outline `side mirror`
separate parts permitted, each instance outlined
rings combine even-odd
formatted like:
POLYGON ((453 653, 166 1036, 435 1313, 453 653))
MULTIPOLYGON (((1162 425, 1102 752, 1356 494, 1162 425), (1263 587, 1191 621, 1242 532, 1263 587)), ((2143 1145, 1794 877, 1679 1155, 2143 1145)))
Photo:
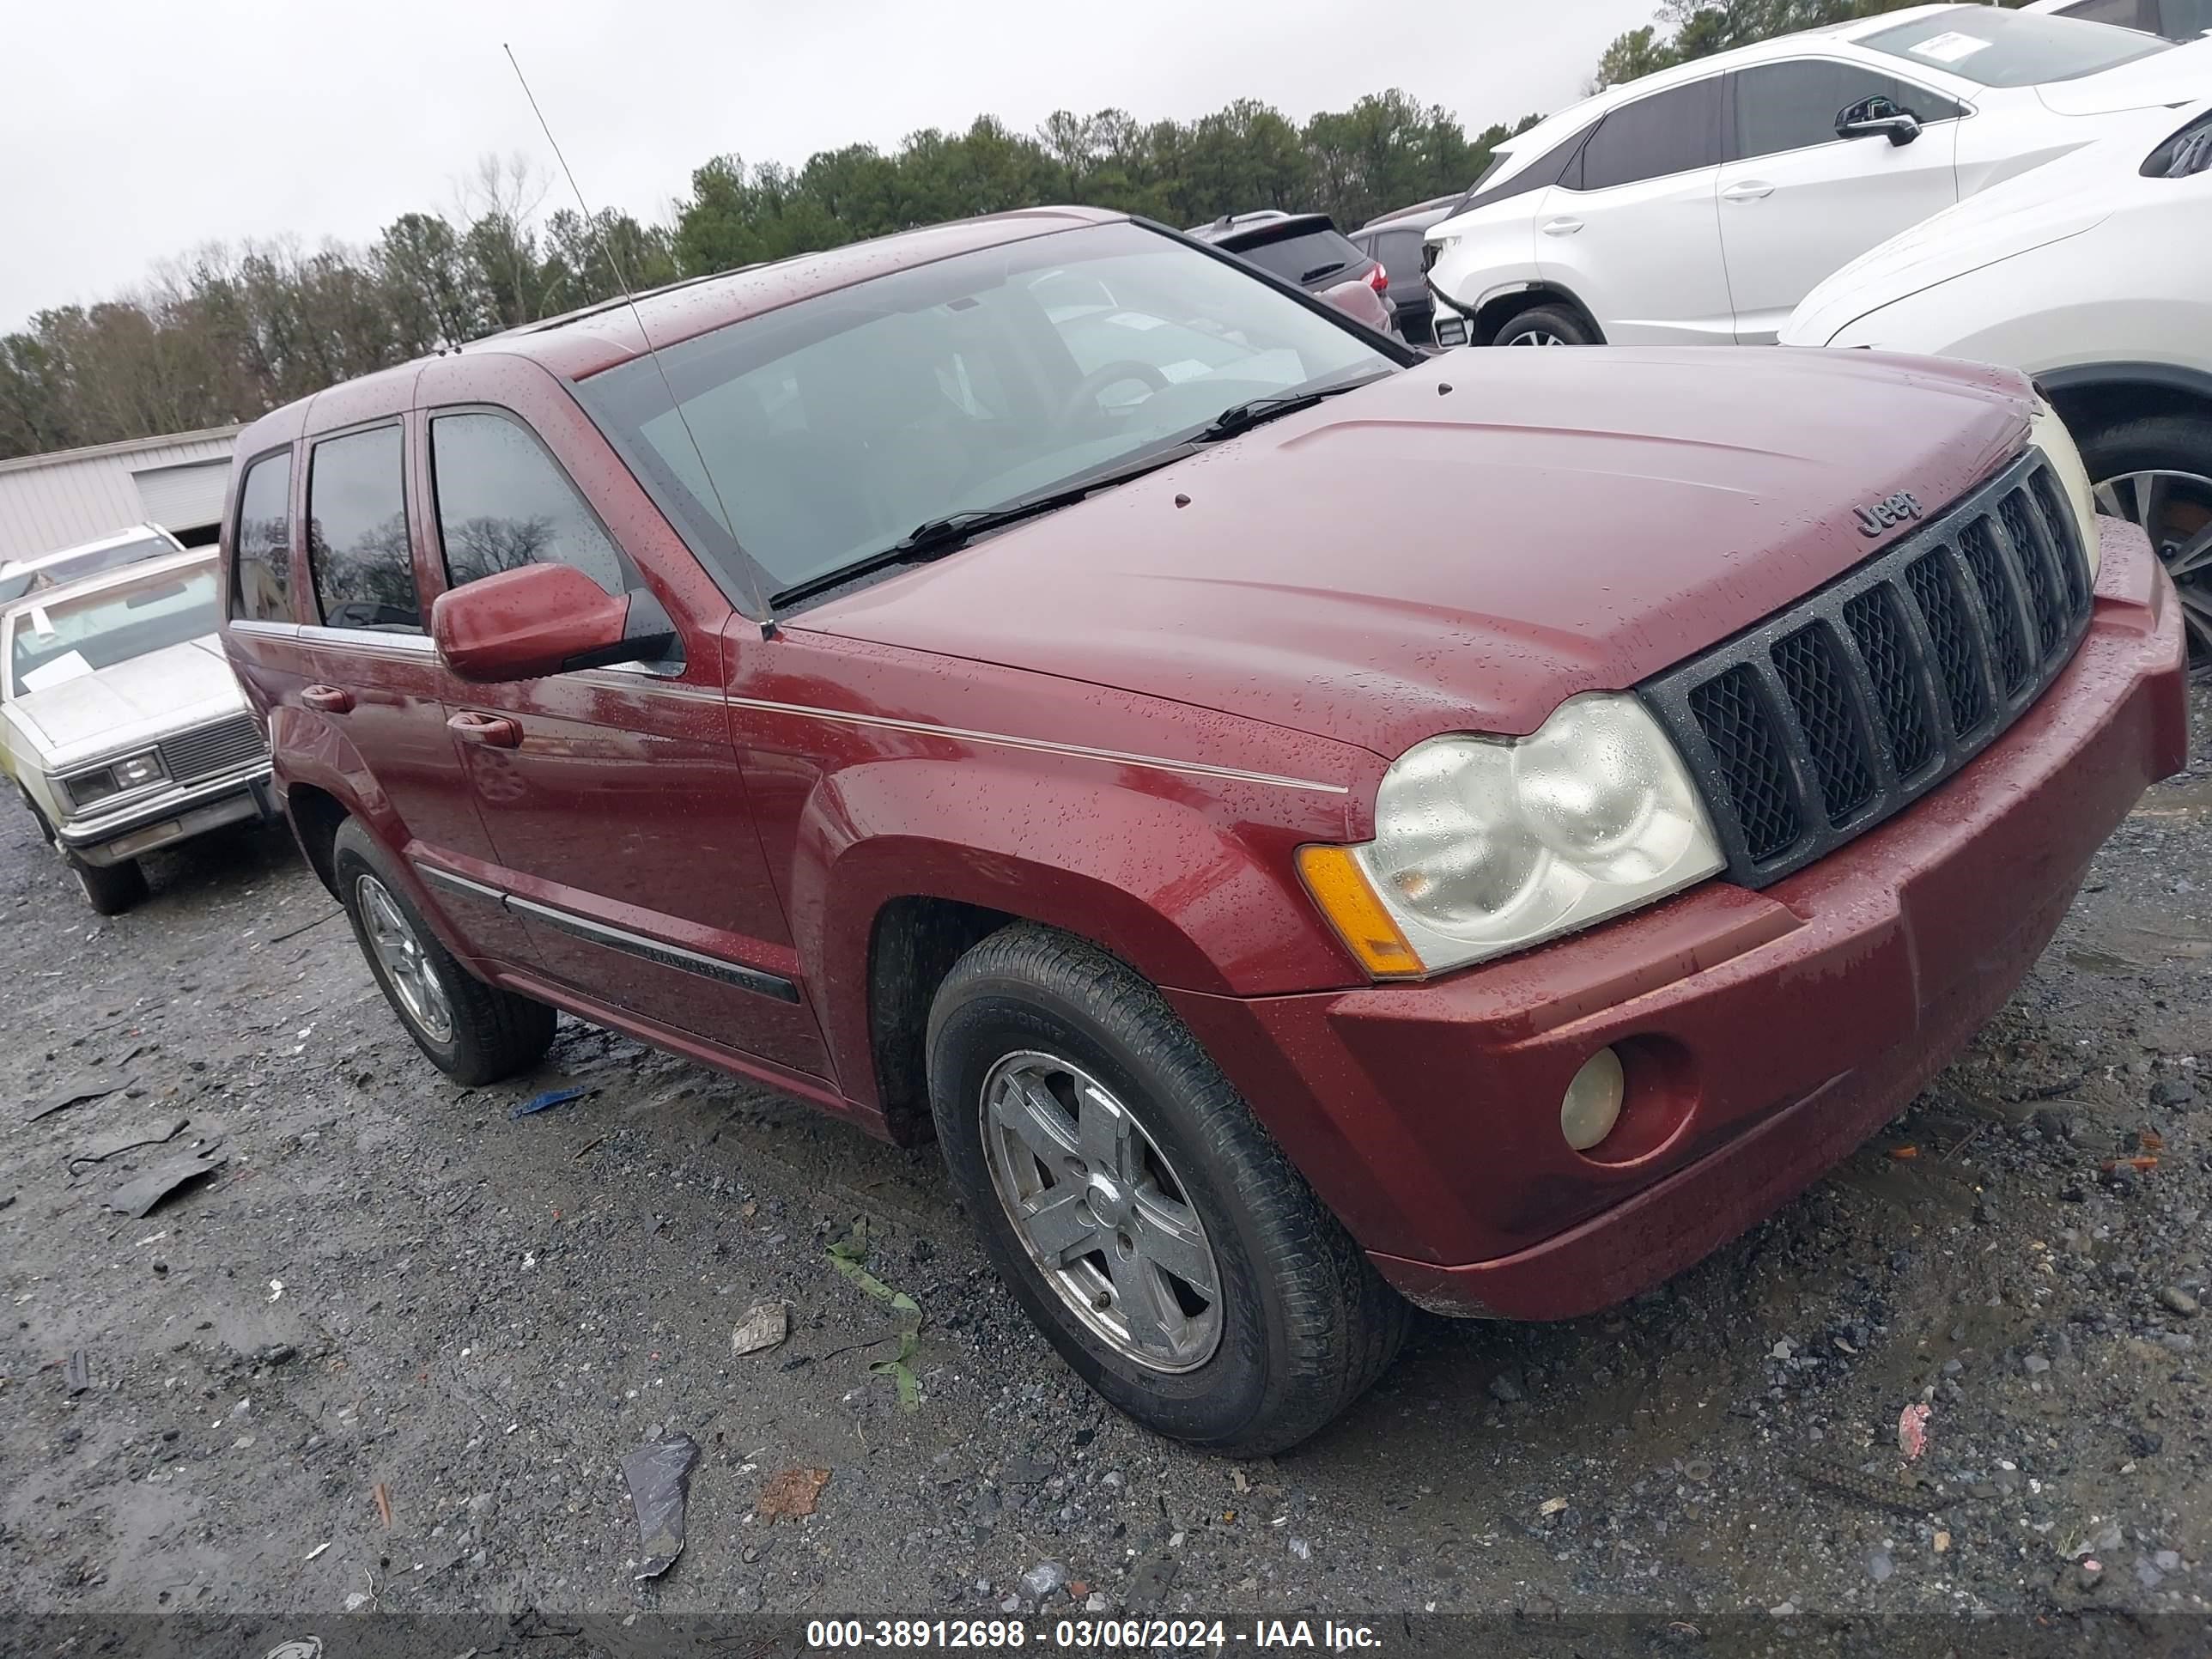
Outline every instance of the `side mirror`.
POLYGON ((675 653, 677 637, 667 613, 650 594, 610 595, 580 571, 562 564, 532 564, 508 570, 440 594, 431 608, 431 635, 442 659, 461 679, 478 683, 502 683, 543 678, 567 671, 625 662, 663 660, 675 653))
POLYGON ((1846 138, 1886 136, 1893 147, 1912 143, 1923 130, 1917 118, 1886 97, 1873 95, 1840 111, 1834 125, 1838 137, 1846 138))

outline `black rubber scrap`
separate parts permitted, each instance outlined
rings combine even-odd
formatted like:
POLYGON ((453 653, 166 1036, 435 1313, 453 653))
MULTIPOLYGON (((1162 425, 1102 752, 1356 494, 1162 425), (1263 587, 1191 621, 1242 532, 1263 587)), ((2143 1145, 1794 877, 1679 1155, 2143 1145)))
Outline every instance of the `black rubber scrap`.
POLYGON ((28 1124, 83 1102, 102 1098, 125 1087, 125 1078, 110 1073, 87 1072, 65 1079, 31 1104, 22 1122, 28 1124))
POLYGON ((1924 1516, 1946 1508, 1946 1501, 1939 1493, 1880 1479, 1852 1468, 1808 1459, 1798 1459, 1789 1467, 1806 1485, 1908 1516, 1924 1516))
POLYGON ((106 1206, 140 1219, 178 1189, 217 1170, 227 1162, 227 1153, 211 1149, 202 1149, 167 1161, 114 1190, 103 1201, 106 1206))

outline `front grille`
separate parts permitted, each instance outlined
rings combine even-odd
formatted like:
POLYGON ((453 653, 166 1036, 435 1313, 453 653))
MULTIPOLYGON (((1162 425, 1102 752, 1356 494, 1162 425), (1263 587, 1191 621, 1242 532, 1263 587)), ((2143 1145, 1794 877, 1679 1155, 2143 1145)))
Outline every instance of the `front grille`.
POLYGON ((1926 793, 1992 742, 2056 678, 2087 629, 2091 595, 2084 550, 2068 500, 2039 452, 2032 450, 1984 486, 1820 591, 1638 688, 1696 775, 1735 881, 1759 887, 1798 869, 1926 793))
POLYGON ((174 781, 184 782, 234 769, 267 755, 267 748, 252 717, 240 714, 165 738, 160 745, 169 777, 174 781))

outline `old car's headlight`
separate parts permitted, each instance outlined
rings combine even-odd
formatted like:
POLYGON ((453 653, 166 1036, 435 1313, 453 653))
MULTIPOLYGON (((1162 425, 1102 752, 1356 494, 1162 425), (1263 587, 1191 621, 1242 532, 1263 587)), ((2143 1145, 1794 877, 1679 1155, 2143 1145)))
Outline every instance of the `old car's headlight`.
POLYGON ((2092 580, 2100 569, 2100 549, 2096 522, 2097 511, 2093 485, 2076 446, 2061 416, 2039 396, 2032 420, 2031 442, 2041 450, 2062 483, 2079 525, 2092 580))
POLYGON ((159 750, 149 749, 63 778, 70 801, 78 807, 88 806, 107 798, 144 787, 166 778, 166 769, 159 750))
POLYGON ((1514 741, 1455 734, 1418 744, 1389 768, 1377 793, 1375 839, 1354 847, 1309 846, 1299 850, 1300 868, 1316 900, 1364 964, 1379 976, 1431 973, 1506 953, 1588 925, 1677 890, 1720 870, 1725 864, 1699 796, 1675 750, 1640 702, 1621 693, 1589 693, 1567 700, 1534 735, 1514 741))

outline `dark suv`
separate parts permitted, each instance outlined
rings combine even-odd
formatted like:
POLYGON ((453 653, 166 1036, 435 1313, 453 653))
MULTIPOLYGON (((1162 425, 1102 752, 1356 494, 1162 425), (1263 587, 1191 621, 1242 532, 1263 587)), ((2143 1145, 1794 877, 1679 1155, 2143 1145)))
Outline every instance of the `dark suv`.
POLYGON ((1189 230, 1192 236, 1234 253, 1284 281, 1314 294, 1357 321, 1382 331, 1393 329, 1395 311, 1387 294, 1390 276, 1373 254, 1340 233, 1328 216, 1268 210, 1224 216, 1189 230))
POLYGON ((1407 1305, 1520 1318, 1581 1316, 1658 1282, 1777 1207, 1891 1116, 2007 997, 2051 935, 2101 840, 2185 749, 2180 616, 2139 531, 2095 515, 2071 440, 2017 374, 1877 354, 1626 349, 1428 360, 1162 227, 1073 208, 948 225, 679 287, 345 384, 268 415, 241 435, 224 541, 229 657, 270 733, 283 805, 409 1034, 453 1079, 479 1085, 532 1066, 562 1010, 793 1093, 878 1136, 935 1137, 998 1268, 1066 1359, 1109 1399, 1170 1435, 1247 1454, 1294 1443, 1353 1400, 1395 1351, 1407 1305), (1412 465, 1435 487, 1411 495, 1374 486, 1412 465))

